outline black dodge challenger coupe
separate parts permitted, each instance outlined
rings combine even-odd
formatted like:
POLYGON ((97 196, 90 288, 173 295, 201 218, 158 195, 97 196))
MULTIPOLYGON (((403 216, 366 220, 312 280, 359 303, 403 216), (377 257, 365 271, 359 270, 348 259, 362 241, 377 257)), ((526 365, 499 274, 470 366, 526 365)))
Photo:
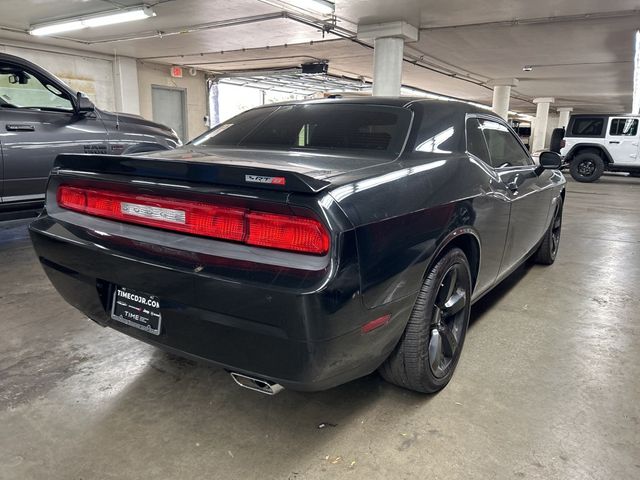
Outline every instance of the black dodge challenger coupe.
POLYGON ((246 111, 177 150, 131 156, 66 154, 58 156, 49 180, 45 210, 30 226, 31 239, 44 270, 64 299, 96 322, 177 354, 212 362, 227 369, 241 386, 272 394, 284 387, 299 390, 323 390, 378 370, 386 380, 419 392, 436 392, 450 381, 463 347, 471 305, 531 256, 544 265, 554 262, 559 243, 565 184, 557 154, 545 152, 536 166, 517 136, 501 118, 465 103, 403 98, 360 98, 295 102, 265 106, 246 111))

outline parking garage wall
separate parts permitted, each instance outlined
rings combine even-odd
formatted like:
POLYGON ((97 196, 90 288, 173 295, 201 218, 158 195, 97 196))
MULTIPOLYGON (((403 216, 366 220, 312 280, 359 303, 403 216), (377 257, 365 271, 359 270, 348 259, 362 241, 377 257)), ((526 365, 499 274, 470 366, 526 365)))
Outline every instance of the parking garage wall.
POLYGON ((99 108, 107 110, 114 110, 115 104, 113 68, 112 61, 88 54, 84 55, 73 52, 66 53, 39 48, 30 48, 26 46, 2 45, 0 42, 0 51, 26 59, 44 68, 59 78, 71 87, 86 94, 99 108))
POLYGON ((208 96, 205 77, 203 72, 197 70, 193 76, 188 71, 188 69, 184 69, 182 78, 175 78, 171 77, 169 65, 158 64, 138 61, 138 73, 140 108, 141 115, 146 118, 153 119, 152 95, 152 86, 158 86, 183 89, 186 93, 186 106, 187 134, 185 140, 189 140, 204 132, 208 128, 205 122, 208 114, 208 96))

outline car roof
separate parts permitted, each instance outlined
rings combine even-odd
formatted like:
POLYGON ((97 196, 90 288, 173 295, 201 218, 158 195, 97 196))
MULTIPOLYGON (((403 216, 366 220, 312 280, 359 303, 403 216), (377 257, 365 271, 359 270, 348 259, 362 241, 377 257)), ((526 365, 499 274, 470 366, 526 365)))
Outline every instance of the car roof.
POLYGON ((478 107, 470 104, 462 100, 451 99, 447 100, 432 99, 423 97, 409 96, 394 97, 388 96, 357 96, 353 97, 325 98, 320 99, 300 100, 295 100, 266 104, 258 108, 274 106, 322 104, 338 104, 361 105, 384 106, 407 107, 411 104, 419 103, 425 105, 431 108, 437 108, 446 109, 463 113, 476 113, 496 116, 491 110, 478 107))

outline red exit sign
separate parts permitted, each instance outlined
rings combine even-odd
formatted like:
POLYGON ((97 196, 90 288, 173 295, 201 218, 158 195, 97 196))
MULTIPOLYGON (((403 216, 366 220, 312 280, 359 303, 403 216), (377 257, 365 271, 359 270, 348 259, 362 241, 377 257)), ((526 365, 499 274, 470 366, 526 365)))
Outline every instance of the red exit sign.
POLYGON ((182 67, 178 66, 172 66, 171 69, 170 74, 171 72, 171 77, 176 78, 182 78, 183 76, 183 71, 182 67))

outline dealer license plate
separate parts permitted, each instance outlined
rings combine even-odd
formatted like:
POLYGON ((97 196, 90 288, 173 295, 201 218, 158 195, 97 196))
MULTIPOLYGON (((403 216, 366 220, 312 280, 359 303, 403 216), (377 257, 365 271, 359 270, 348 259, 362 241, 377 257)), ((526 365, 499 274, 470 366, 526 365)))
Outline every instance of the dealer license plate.
POLYGON ((124 287, 116 286, 112 303, 111 318, 115 320, 154 335, 159 335, 161 324, 160 302, 157 297, 129 289, 124 287))

